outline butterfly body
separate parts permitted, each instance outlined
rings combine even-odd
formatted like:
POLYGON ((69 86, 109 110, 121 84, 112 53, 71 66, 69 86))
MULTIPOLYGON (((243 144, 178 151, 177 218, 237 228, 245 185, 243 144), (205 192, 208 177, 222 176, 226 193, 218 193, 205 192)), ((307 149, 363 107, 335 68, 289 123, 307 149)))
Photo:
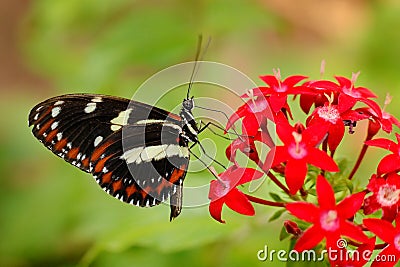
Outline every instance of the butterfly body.
POLYGON ((193 116, 192 111, 194 104, 193 99, 189 98, 184 100, 179 115, 139 102, 111 96, 92 94, 70 94, 51 98, 40 103, 31 110, 29 117, 29 126, 33 126, 32 132, 36 138, 55 154, 84 171, 91 173, 101 187, 109 194, 127 203, 142 207, 150 207, 156 205, 170 198, 171 220, 180 214, 182 205, 182 186, 187 170, 190 156, 188 146, 191 142, 198 143, 197 135, 199 131, 193 116))

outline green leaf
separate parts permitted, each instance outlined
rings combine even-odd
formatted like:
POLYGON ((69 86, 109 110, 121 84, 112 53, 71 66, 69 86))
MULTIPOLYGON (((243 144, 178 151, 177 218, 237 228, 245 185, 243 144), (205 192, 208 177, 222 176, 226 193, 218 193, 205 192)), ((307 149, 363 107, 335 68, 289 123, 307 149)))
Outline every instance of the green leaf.
POLYGON ((267 221, 270 222, 271 222, 278 219, 286 210, 287 209, 282 209, 277 211, 270 217, 271 218, 267 221))
POLYGON ((269 194, 274 201, 279 202, 284 202, 278 194, 270 192, 269 194))

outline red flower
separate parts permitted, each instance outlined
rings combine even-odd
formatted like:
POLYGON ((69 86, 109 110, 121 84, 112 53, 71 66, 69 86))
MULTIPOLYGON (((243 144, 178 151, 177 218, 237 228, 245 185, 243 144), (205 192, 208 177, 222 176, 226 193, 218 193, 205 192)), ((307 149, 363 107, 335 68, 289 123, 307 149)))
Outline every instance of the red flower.
POLYGON ((330 81, 320 80, 315 81, 310 81, 303 84, 303 87, 310 89, 311 94, 301 94, 300 99, 300 106, 303 111, 308 114, 313 104, 317 107, 324 106, 325 102, 329 102, 327 96, 334 95, 334 100, 331 104, 337 104, 338 89, 338 85, 330 81))
POLYGON ((400 255, 400 218, 399 215, 396 219, 396 226, 394 226, 389 222, 384 220, 373 218, 364 219, 363 224, 373 233, 378 237, 388 244, 380 253, 379 256, 380 261, 376 260, 372 263, 371 267, 387 267, 394 266, 398 262, 400 255))
POLYGON ((259 92, 266 96, 269 96, 270 106, 271 104, 272 111, 276 113, 280 111, 283 107, 287 106, 287 96, 290 94, 298 94, 304 91, 301 86, 296 86, 299 82, 307 78, 307 76, 296 75, 287 77, 286 79, 282 81, 281 78, 280 70, 274 70, 274 75, 270 75, 260 76, 260 77, 269 87, 259 87, 259 92))
POLYGON ((313 225, 302 234, 296 243, 294 249, 300 252, 314 247, 325 238, 327 248, 336 249, 337 240, 342 236, 346 236, 358 242, 367 242, 368 238, 359 227, 349 221, 361 207, 365 194, 363 191, 349 196, 336 205, 333 189, 329 183, 321 174, 317 179, 316 186, 317 195, 319 206, 306 202, 295 202, 285 205, 288 211, 300 219, 313 224, 313 225))
POLYGON ((370 121, 368 129, 369 135, 371 137, 370 139, 375 135, 376 135, 380 128, 381 129, 387 133, 391 133, 393 129, 393 125, 395 125, 400 128, 400 121, 392 115, 386 112, 385 111, 386 107, 391 103, 392 97, 389 95, 387 95, 385 101, 384 106, 382 109, 382 115, 380 116, 372 109, 367 107, 363 108, 356 109, 357 112, 365 114, 369 116, 370 121))
POLYGON ((267 156, 266 163, 272 162, 272 168, 286 161, 285 174, 286 183, 289 188, 291 194, 295 194, 300 189, 304 183, 308 168, 308 163, 327 171, 336 172, 340 170, 331 157, 330 157, 323 151, 315 147, 323 140, 326 135, 328 126, 326 124, 322 125, 313 125, 304 130, 304 125, 298 124, 293 127, 289 125, 288 121, 282 116, 277 121, 277 134, 284 144, 283 146, 278 146, 272 149, 267 156), (273 160, 270 159, 274 156, 273 160))
POLYGON ((240 151, 246 155, 252 160, 258 164, 259 158, 257 150, 255 145, 255 141, 257 141, 265 144, 270 148, 274 147, 274 143, 270 136, 267 132, 263 131, 258 131, 254 137, 246 137, 242 136, 232 141, 232 143, 227 147, 226 152, 226 157, 232 162, 236 165, 238 165, 236 161, 236 153, 238 149, 240 151))
POLYGON ((365 142, 366 145, 373 146, 383 148, 392 152, 393 154, 388 155, 386 156, 379 162, 377 171, 379 176, 386 173, 396 172, 400 171, 400 134, 396 133, 397 143, 387 139, 381 138, 376 139, 365 142))
MULTIPOLYGON (((332 94, 331 97, 328 97, 328 103, 321 107, 317 107, 309 118, 307 123, 310 125, 316 125, 327 124, 329 125, 328 136, 328 143, 330 151, 335 151, 337 147, 340 143, 344 135, 345 131, 345 121, 350 121, 352 126, 356 122, 368 118, 368 116, 352 110, 342 111, 343 109, 338 105, 333 105, 334 97, 332 94)), ((351 128, 349 133, 353 133, 351 128)))
POLYGON ((379 106, 373 101, 368 98, 376 98, 377 96, 368 89, 364 87, 355 87, 354 84, 360 72, 356 73, 353 73, 351 81, 347 78, 339 76, 334 76, 339 83, 339 89, 340 93, 339 98, 339 102, 343 108, 343 111, 348 110, 354 107, 357 102, 362 102, 366 104, 375 111, 375 113, 381 116, 381 110, 379 106))
POLYGON ((253 95, 250 100, 249 100, 236 111, 228 120, 225 132, 229 130, 234 124, 238 119, 243 118, 242 124, 244 129, 243 130, 243 134, 250 136, 254 136, 258 133, 259 128, 266 129, 267 119, 274 120, 270 110, 269 104, 267 100, 264 96, 258 96, 256 99, 253 95))
POLYGON ((398 213, 399 209, 400 201, 400 176, 394 173, 389 174, 387 178, 379 178, 375 175, 372 176, 368 185, 367 188, 369 191, 373 192, 373 195, 365 199, 364 204, 364 214, 369 215, 382 207, 383 215, 382 219, 392 222, 396 217, 398 213))
POLYGON ((214 219, 222 223, 226 222, 221 217, 223 204, 226 204, 231 209, 241 214, 246 215, 253 216, 255 212, 254 208, 244 193, 238 190, 236 187, 243 184, 262 177, 263 173, 251 168, 239 168, 235 166, 232 166, 222 173, 218 175, 219 180, 212 180, 210 184, 209 198, 211 201, 209 207, 209 212, 214 219))

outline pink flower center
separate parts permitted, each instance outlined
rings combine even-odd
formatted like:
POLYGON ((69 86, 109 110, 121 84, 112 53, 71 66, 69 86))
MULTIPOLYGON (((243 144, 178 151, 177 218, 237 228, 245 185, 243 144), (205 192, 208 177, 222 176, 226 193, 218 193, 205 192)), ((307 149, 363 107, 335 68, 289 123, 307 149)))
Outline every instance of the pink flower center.
POLYGON ((259 97, 256 100, 252 99, 252 101, 248 104, 250 108, 252 113, 255 113, 263 111, 268 107, 268 103, 267 102, 263 96, 259 97))
POLYGON ((295 159, 301 159, 307 156, 308 153, 305 144, 301 142, 302 140, 302 135, 296 132, 292 132, 292 134, 295 140, 295 143, 290 144, 288 148, 288 152, 291 157, 295 159))
POLYGON ((382 206, 386 206, 386 207, 395 205, 399 200, 400 198, 400 189, 397 189, 396 186, 387 184, 380 186, 378 193, 377 194, 377 200, 382 206))
POLYGON ((327 121, 335 125, 340 118, 340 114, 337 108, 332 106, 325 106, 320 108, 319 108, 317 112, 319 116, 320 117, 326 121, 327 121))
POLYGON ((279 93, 286 92, 288 89, 287 85, 283 84, 280 84, 280 86, 274 86, 274 90, 279 93))
POLYGON ((397 234, 394 238, 394 242, 393 242, 395 247, 397 251, 400 251, 400 234, 397 234))
POLYGON ((337 230, 339 228, 340 224, 339 218, 336 210, 330 210, 328 211, 321 212, 320 219, 321 228, 327 231, 333 232, 337 230))
POLYGON ((389 113, 383 111, 382 114, 382 118, 385 119, 390 119, 391 118, 389 113))

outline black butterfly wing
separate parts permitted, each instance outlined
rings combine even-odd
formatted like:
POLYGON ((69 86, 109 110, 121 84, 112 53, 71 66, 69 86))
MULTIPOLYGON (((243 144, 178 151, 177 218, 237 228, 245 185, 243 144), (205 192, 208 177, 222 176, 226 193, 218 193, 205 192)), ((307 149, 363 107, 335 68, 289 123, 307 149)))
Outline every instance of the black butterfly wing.
POLYGON ((99 185, 109 194, 123 201, 137 206, 146 207, 150 207, 158 204, 170 198, 171 212, 171 220, 179 215, 181 208, 182 186, 187 170, 189 158, 189 151, 187 146, 179 142, 180 127, 171 123, 149 123, 145 125, 130 125, 112 135, 94 150, 91 158, 90 169, 99 185), (121 150, 121 143, 123 143, 125 149, 121 150))
POLYGON ((111 120, 117 117, 123 111, 127 109, 129 103, 128 99, 100 95, 80 94, 72 94, 51 98, 35 106, 31 111, 29 115, 29 126, 33 125, 32 133, 38 139, 49 149, 54 153, 75 166, 89 173, 89 158, 95 148, 102 140, 113 133, 111 120))
MULTIPOLYGON (((182 130, 180 126, 180 117, 158 108, 138 102, 131 101, 127 99, 110 96, 91 94, 71 94, 51 98, 35 106, 29 114, 29 125, 33 127, 32 131, 35 137, 54 153, 73 165, 87 172, 91 172, 102 187, 110 194, 126 202, 140 206, 152 206, 158 204, 172 194, 171 201, 180 203, 181 187, 186 171, 188 160, 182 153, 175 155, 179 147, 187 148, 187 144, 180 143, 179 134, 182 130), (143 161, 139 165, 136 161, 128 163, 128 159, 123 157, 123 143, 127 145, 127 149, 136 149, 136 154, 142 148, 143 156, 149 153, 154 156, 154 160, 143 161), (126 134, 128 142, 122 141, 126 134), (157 155, 157 150, 166 157, 157 155), (152 184, 153 178, 158 181, 152 184), (160 146, 161 142, 165 146, 160 146)), ((171 217, 176 217, 180 211, 180 206, 173 206, 171 202, 171 217)))

